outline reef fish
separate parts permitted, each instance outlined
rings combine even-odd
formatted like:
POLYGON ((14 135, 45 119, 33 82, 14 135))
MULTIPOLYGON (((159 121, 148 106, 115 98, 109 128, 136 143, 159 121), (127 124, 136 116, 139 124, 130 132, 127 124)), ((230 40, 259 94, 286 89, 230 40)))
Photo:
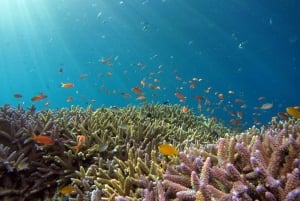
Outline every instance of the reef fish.
POLYGON ((32 101, 40 101, 46 98, 48 98, 46 97, 48 96, 43 93, 39 93, 41 94, 32 97, 31 100, 32 101))
POLYGON ((51 137, 42 135, 34 135, 32 138, 35 142, 46 145, 53 145, 54 143, 54 142, 51 137))
POLYGON ((70 88, 74 87, 74 84, 72 83, 61 83, 61 87, 64 88, 70 88))
POLYGON ((161 154, 169 156, 176 156, 178 155, 178 151, 177 150, 173 145, 167 144, 162 144, 158 146, 158 149, 161 154))
POLYGON ((272 108, 273 107, 273 103, 265 103, 259 108, 262 110, 267 110, 272 108))
POLYGON ((75 191, 73 186, 71 185, 66 185, 68 186, 63 186, 65 187, 61 188, 59 192, 63 195, 69 195, 74 191, 75 191))
POLYGON ((298 107, 287 107, 286 109, 287 113, 297 119, 300 118, 300 110, 299 112, 298 107))
POLYGON ((85 142, 86 137, 83 135, 81 135, 77 137, 77 144, 74 148, 77 150, 75 151, 79 151, 81 149, 85 142))

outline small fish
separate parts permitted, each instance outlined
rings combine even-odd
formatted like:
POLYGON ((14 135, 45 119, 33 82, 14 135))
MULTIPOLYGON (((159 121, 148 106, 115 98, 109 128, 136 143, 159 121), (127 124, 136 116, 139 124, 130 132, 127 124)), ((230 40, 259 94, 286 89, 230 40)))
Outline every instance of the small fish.
POLYGON ((182 112, 185 113, 187 113, 189 110, 187 106, 183 106, 182 108, 182 112))
POLYGON ((46 97, 48 96, 43 93, 39 93, 41 94, 32 97, 31 100, 32 101, 40 101, 46 98, 48 98, 46 97))
POLYGON ((204 101, 205 99, 203 96, 197 95, 193 97, 198 101, 204 101))
POLYGON ((51 103, 52 102, 48 101, 43 105, 47 107, 50 106, 51 103))
POLYGON ((189 87, 192 89, 196 88, 196 83, 192 82, 191 82, 189 87))
POLYGON ((16 93, 17 94, 13 94, 14 98, 22 98, 22 94, 16 93))
POLYGON ((177 150, 173 145, 167 144, 162 144, 158 146, 158 149, 161 154, 169 156, 176 156, 178 155, 178 151, 177 150))
POLYGON ((135 87, 131 89, 131 91, 137 94, 142 94, 142 90, 138 87, 135 87))
POLYGON ((80 79, 84 79, 88 77, 88 74, 81 74, 80 77, 80 79))
POLYGON ((51 137, 42 135, 33 135, 32 139, 37 143, 47 145, 53 145, 54 143, 54 142, 51 137))
POLYGON ((299 112, 298 107, 287 107, 286 109, 287 113, 297 119, 299 119, 300 117, 300 110, 299 112))
POLYGON ((186 98, 184 95, 178 92, 174 93, 175 96, 181 100, 185 100, 186 98))
POLYGON ((71 185, 66 185, 68 186, 63 186, 65 187, 61 188, 59 192, 63 195, 69 195, 74 191, 75 191, 74 187, 71 185))
POLYGON ((130 98, 132 96, 130 94, 123 92, 121 92, 121 95, 125 98, 130 98))
POLYGON ((235 99, 235 102, 238 103, 244 103, 244 100, 242 99, 237 99, 239 98, 235 99))
POLYGON ((63 68, 61 66, 58 70, 59 73, 62 73, 63 72, 63 68))
POLYGON ((67 102, 71 102, 73 100, 73 96, 69 96, 66 100, 67 102))
POLYGON ((141 101, 146 101, 148 99, 143 95, 139 96, 135 99, 141 101))
POLYGON ((106 64, 110 62, 111 61, 111 57, 105 57, 107 58, 102 58, 101 61, 102 64, 106 64))
POLYGON ((224 94, 220 93, 219 92, 218 97, 220 100, 224 100, 224 94))
POLYGON ((265 103, 259 108, 262 110, 267 110, 272 108, 273 107, 273 103, 265 103))
POLYGON ((77 137, 77 145, 73 147, 77 150, 75 151, 79 151, 81 149, 85 142, 85 138, 86 139, 84 135, 81 135, 77 137))
POLYGON ((289 116, 288 117, 288 113, 282 112, 278 112, 277 114, 281 119, 286 120, 287 120, 289 116))
POLYGON ((74 87, 74 84, 72 83, 61 83, 61 87, 64 88, 70 88, 74 87))
POLYGON ((243 113, 240 111, 239 111, 236 113, 238 118, 241 119, 243 118, 243 113))

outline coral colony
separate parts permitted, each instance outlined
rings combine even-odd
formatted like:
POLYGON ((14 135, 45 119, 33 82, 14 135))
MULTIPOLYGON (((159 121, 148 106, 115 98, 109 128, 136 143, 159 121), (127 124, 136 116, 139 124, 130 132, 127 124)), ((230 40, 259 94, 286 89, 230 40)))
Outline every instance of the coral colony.
POLYGON ((213 201, 217 200, 226 201, 278 201, 282 200, 291 201, 300 200, 300 121, 292 117, 284 121, 272 121, 267 125, 259 129, 254 127, 247 130, 242 133, 235 133, 216 122, 203 116, 195 116, 192 111, 182 112, 179 106, 145 104, 140 107, 129 106, 124 108, 112 107, 108 108, 102 107, 98 109, 73 107, 68 109, 36 111, 34 107, 25 110, 21 107, 16 108, 6 105, 0 108, 0 200, 66 200, 73 201, 78 200, 104 201, 108 200, 127 201, 139 200, 144 201, 213 201))

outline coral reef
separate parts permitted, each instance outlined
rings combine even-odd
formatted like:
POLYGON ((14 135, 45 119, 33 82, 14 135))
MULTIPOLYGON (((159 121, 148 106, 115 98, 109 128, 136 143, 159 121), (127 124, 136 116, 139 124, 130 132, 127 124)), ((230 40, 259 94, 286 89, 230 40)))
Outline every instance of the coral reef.
POLYGON ((291 201, 300 199, 300 136, 300 122, 292 118, 285 122, 279 122, 273 121, 268 125, 259 129, 254 127, 240 134, 234 133, 212 119, 194 115, 191 111, 183 113, 178 106, 146 104, 140 107, 128 106, 123 108, 113 107, 108 108, 102 107, 95 110, 90 107, 85 109, 77 107, 38 111, 33 106, 25 111, 22 107, 14 108, 8 105, 0 106, 0 200, 62 200, 77 201, 81 200, 104 201, 108 200, 127 201, 137 200, 146 201, 155 201, 180 200, 184 201, 243 200, 284 200, 291 201), (158 146, 163 143, 172 144, 179 152, 178 156, 167 156, 159 152, 158 146))
MULTIPOLYGON (((125 200, 132 200, 141 199, 145 189, 162 179, 167 165, 176 164, 179 159, 163 156, 158 153, 157 146, 162 143, 170 143, 182 150, 187 145, 212 143, 220 137, 224 137, 228 130, 214 121, 201 116, 197 118, 192 112, 182 113, 177 105, 173 106, 145 104, 140 107, 129 106, 124 108, 112 107, 108 108, 102 107, 96 110, 89 107, 85 109, 79 107, 63 108, 59 110, 49 110, 37 111, 33 106, 26 111, 21 107, 16 108, 6 105, 0 108, 0 200, 66 200, 125 200), (80 136, 84 136, 84 140, 80 146, 75 147, 80 136), (71 192, 61 191, 66 185, 71 192)), ((162 185, 159 190, 163 191, 162 185)))

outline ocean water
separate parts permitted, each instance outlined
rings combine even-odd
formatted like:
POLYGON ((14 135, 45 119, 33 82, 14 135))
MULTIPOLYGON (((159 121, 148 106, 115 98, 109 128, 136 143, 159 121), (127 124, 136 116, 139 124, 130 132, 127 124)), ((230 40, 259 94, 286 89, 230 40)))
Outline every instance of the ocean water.
POLYGON ((25 109, 33 104, 39 109, 58 109, 75 105, 86 107, 90 104, 93 108, 114 106, 123 107, 129 105, 138 106, 145 103, 177 104, 181 107, 186 106, 197 115, 201 114, 218 119, 227 125, 242 128, 265 124, 280 112, 285 112, 286 106, 299 106, 300 54, 300 1, 296 0, 283 1, 279 0, 267 1, 203 0, 47 0, 0 0, 0 105, 9 104, 15 107, 22 105, 25 109), (32 102, 31 98, 41 93, 45 94, 45 99, 32 102), (60 83, 71 83, 75 85, 71 88, 62 88, 60 83), (135 87, 141 90, 142 94, 133 93, 135 87), (179 93, 186 98, 178 98, 174 93, 179 93), (147 100, 137 100, 141 96, 147 100), (268 104, 266 109, 262 104, 268 104))

